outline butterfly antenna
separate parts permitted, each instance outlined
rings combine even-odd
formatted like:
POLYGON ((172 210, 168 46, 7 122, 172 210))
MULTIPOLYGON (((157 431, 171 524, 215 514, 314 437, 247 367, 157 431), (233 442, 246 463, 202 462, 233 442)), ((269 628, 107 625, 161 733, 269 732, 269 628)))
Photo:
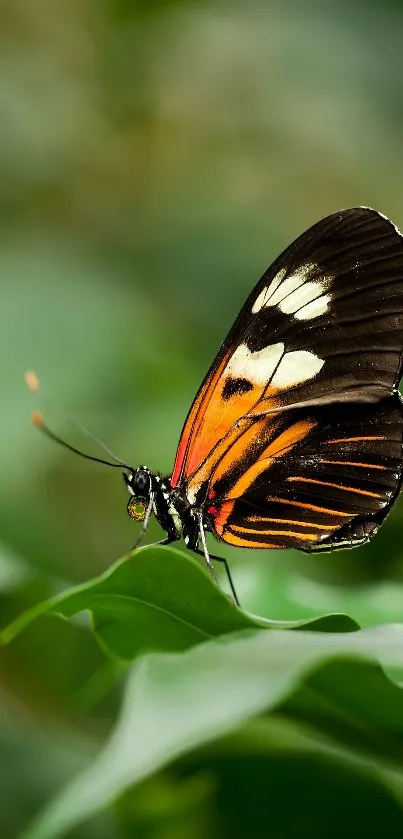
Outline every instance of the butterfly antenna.
MULTIPOLYGON (((58 407, 46 400, 46 404, 72 426, 79 430, 99 446, 114 462, 107 461, 107 460, 90 455, 73 446, 54 433, 45 422, 42 413, 38 411, 33 411, 31 415, 32 424, 48 437, 62 446, 84 458, 110 466, 131 469, 126 463, 115 456, 105 444, 94 435, 83 425, 68 415, 58 407)), ((40 388, 38 377, 32 370, 25 373, 25 381, 29 389, 38 392, 40 388)))

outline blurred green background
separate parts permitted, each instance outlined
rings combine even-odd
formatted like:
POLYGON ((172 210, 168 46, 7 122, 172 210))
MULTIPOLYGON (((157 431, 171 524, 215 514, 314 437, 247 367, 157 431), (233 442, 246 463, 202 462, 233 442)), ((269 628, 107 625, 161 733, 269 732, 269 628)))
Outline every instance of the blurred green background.
MULTIPOLYGON (((272 260, 297 235, 321 217, 340 208, 360 204, 377 207, 403 228, 402 181, 403 83, 402 50, 403 5, 397 0, 357 2, 221 2, 100 0, 3 0, 0 6, 0 360, 2 368, 0 550, 1 624, 42 597, 99 573, 130 548, 137 530, 125 514, 126 492, 118 472, 75 458, 42 438, 29 424, 29 410, 42 404, 23 388, 23 370, 36 369, 45 392, 128 461, 170 473, 182 424, 200 381, 249 291, 272 260)), ((14 837, 53 789, 90 758, 114 722, 119 697, 119 688, 108 691, 103 683, 103 656, 83 624, 69 625, 47 617, 2 655, 0 691, 0 836, 14 837)), ((291 552, 274 554, 221 549, 229 559, 243 606, 272 618, 294 619, 332 610, 346 610, 364 625, 402 618, 403 595, 403 504, 398 505, 371 546, 314 559, 291 552)), ((49 423, 70 441, 97 452, 49 410, 49 423)), ((84 835, 103 836, 104 824, 87 829, 84 835)), ((160 537, 157 525, 151 526, 150 541, 160 537)))

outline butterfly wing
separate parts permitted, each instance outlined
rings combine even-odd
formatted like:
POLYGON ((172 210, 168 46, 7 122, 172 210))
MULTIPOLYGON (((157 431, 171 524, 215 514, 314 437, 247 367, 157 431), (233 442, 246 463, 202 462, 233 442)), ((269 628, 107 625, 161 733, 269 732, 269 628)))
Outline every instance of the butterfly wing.
POLYGON ((274 434, 279 414, 297 408, 342 403, 374 403, 391 395, 401 375, 403 339, 403 239, 392 223, 376 211, 364 208, 353 208, 328 216, 300 236, 265 273, 249 297, 223 344, 204 381, 189 412, 180 440, 171 481, 173 487, 186 486, 189 500, 193 504, 217 464, 230 451, 236 460, 248 434, 249 452, 258 445, 261 435, 274 434))
POLYGON ((297 548, 305 550, 323 550, 354 545, 367 540, 377 530, 399 491, 402 481, 403 414, 400 395, 394 395, 374 405, 330 405, 314 411, 307 409, 285 412, 278 419, 276 427, 260 428, 260 447, 252 453, 248 447, 247 432, 243 435, 246 445, 238 447, 239 459, 234 460, 236 445, 217 465, 209 481, 207 515, 211 528, 221 540, 241 547, 266 548, 297 548))

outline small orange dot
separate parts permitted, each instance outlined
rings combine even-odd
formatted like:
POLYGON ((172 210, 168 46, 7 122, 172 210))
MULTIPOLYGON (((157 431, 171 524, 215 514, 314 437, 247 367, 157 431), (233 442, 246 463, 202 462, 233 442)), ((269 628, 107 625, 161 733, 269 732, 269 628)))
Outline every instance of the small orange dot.
POLYGON ((31 418, 32 422, 35 427, 40 428, 42 427, 44 423, 42 414, 38 411, 34 410, 31 414, 31 418))
POLYGON ((26 371, 24 376, 27 387, 32 390, 37 391, 39 390, 39 381, 37 376, 35 372, 33 371, 26 371))

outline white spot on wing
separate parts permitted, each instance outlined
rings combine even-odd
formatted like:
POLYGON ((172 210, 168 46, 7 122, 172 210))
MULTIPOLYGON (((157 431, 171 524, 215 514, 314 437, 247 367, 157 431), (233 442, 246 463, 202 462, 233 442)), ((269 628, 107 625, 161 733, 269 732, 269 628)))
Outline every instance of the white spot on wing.
POLYGON ((304 306, 295 313, 295 317, 299 320, 309 320, 326 313, 328 310, 332 295, 328 294, 316 298, 316 299, 304 306))
POLYGON ((312 302, 321 295, 324 290, 324 284, 320 282, 307 281, 301 286, 281 301, 279 307, 282 312, 286 314, 291 314, 296 312, 301 308, 312 302))
POLYGON ((248 348, 246 344, 241 344, 234 353, 225 370, 225 375, 237 378, 244 378, 256 386, 265 386, 270 380, 278 364, 284 353, 284 343, 278 343, 265 347, 260 351, 253 352, 248 348))
POLYGON ((286 275, 286 269, 282 268, 274 277, 271 282, 267 289, 267 298, 269 299, 272 294, 273 294, 283 281, 286 275))
POLYGON ((258 296, 252 308, 252 313, 256 313, 266 306, 270 297, 282 282, 286 274, 286 269, 284 268, 277 273, 273 279, 268 287, 264 287, 258 296))
POLYGON ((273 306, 279 303, 289 294, 300 287, 305 281, 308 272, 306 269, 311 266, 307 266, 299 272, 291 275, 284 280, 272 296, 266 305, 273 306))
POLYGON ((319 358, 313 353, 303 350, 290 352, 285 354, 278 367, 271 382, 271 386, 277 388, 282 389, 300 384, 314 377, 321 369, 325 361, 319 358))
POLYGON ((293 314, 298 320, 308 320, 323 314, 327 311, 331 297, 323 293, 329 289, 332 278, 328 276, 320 276, 317 264, 307 263, 287 277, 285 268, 281 269, 276 275, 268 287, 263 288, 252 307, 252 313, 258 313, 262 308, 276 306, 285 314, 293 314), (320 298, 320 303, 315 301, 320 298))
POLYGON ((264 287, 258 296, 254 303, 252 307, 252 313, 255 314, 261 310, 266 304, 268 291, 268 287, 264 287))

